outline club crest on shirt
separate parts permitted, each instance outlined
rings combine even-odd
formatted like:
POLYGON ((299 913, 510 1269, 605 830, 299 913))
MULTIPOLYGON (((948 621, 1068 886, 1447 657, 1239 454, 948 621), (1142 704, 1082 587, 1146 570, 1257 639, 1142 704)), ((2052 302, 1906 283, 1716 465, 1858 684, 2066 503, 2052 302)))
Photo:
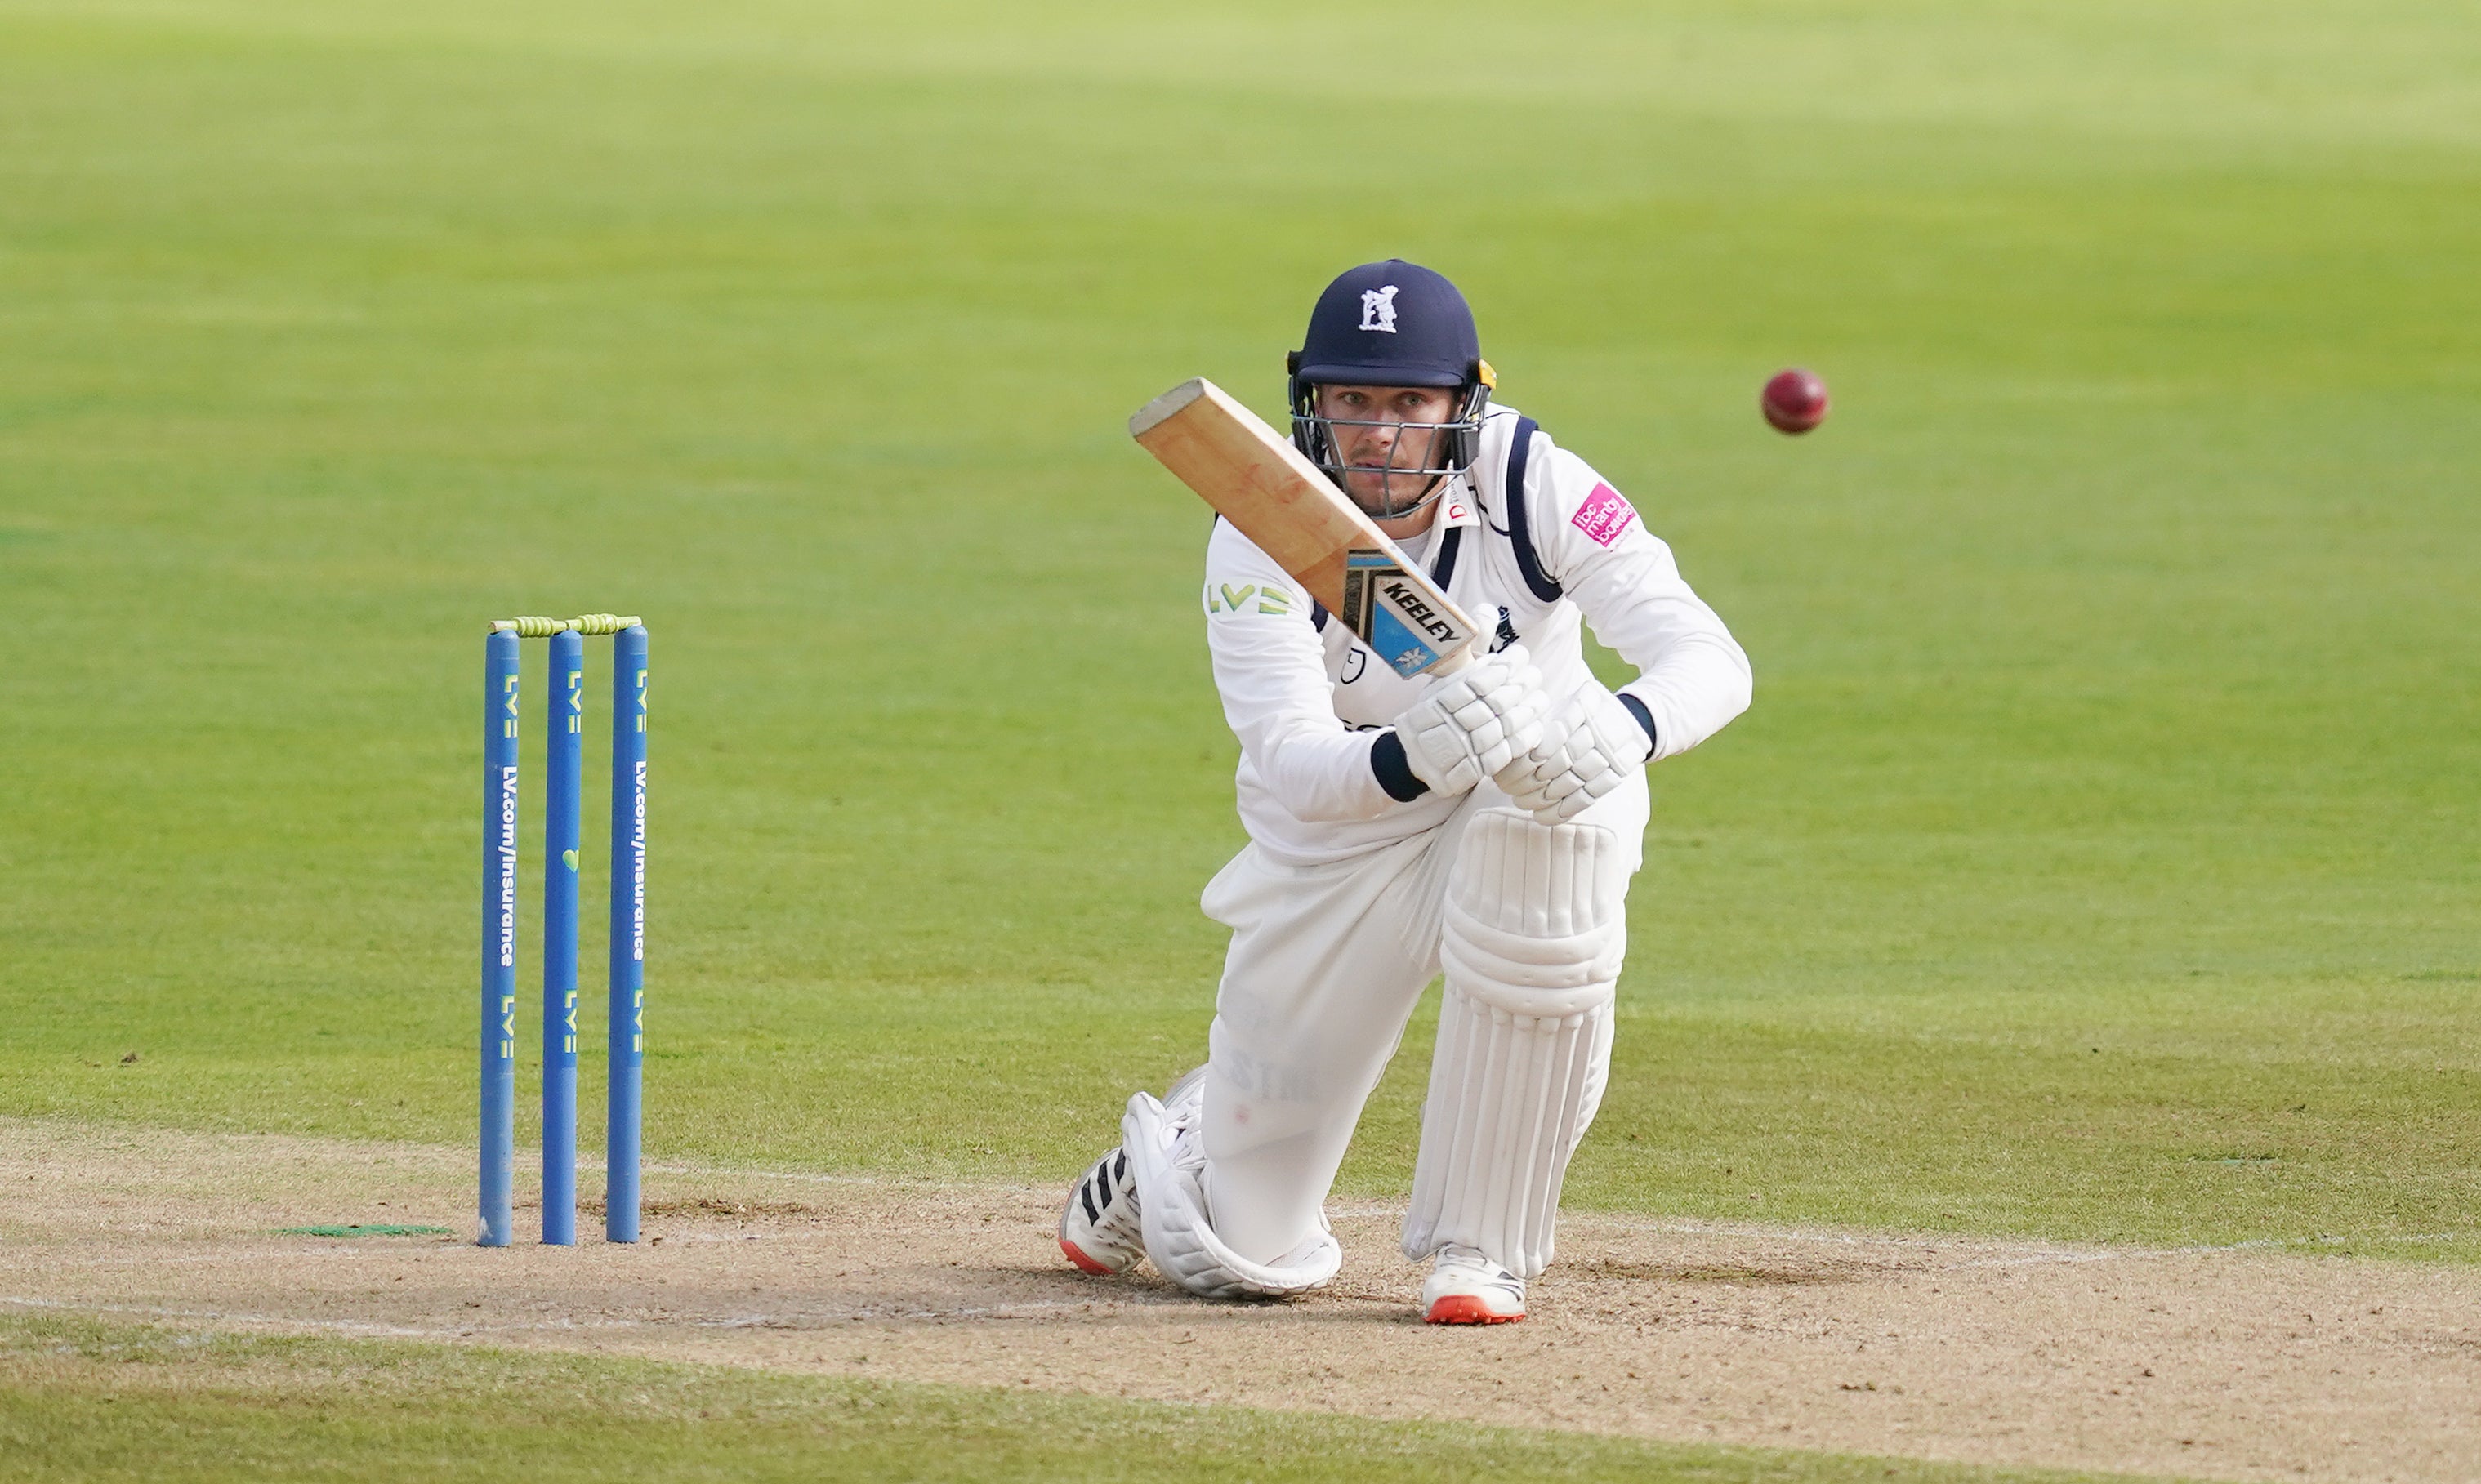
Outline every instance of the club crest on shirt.
POLYGON ((1611 547, 1637 519, 1636 512, 1627 500, 1606 482, 1599 482, 1572 519, 1572 524, 1604 548, 1611 547))

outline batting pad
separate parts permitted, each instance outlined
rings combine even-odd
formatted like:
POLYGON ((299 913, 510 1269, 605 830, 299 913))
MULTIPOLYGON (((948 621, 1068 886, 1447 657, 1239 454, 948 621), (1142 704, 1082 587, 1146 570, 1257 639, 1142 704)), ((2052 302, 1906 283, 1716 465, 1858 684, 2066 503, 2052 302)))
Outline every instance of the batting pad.
POLYGON ((1488 810, 1476 816, 1460 847, 1445 905, 1441 952, 1446 987, 1402 1248, 1420 1262, 1450 1243, 1476 1248, 1525 1279, 1539 1275, 1552 1260, 1557 1202, 1568 1162, 1599 1105, 1607 1073, 1616 981, 1625 950, 1625 894, 1631 867, 1618 835, 1594 823, 1541 824, 1519 811, 1488 810))
POLYGON ((1324 1286, 1341 1267, 1341 1249, 1321 1215, 1317 1232, 1272 1264, 1250 1262, 1229 1248, 1214 1232, 1203 1192, 1205 1155, 1195 1125, 1203 1085, 1193 1082, 1174 1089, 1169 1106, 1141 1091, 1131 1098, 1122 1123, 1123 1140, 1136 1177, 1139 1209, 1147 1255, 1159 1270, 1188 1291, 1207 1298, 1283 1297, 1324 1286))

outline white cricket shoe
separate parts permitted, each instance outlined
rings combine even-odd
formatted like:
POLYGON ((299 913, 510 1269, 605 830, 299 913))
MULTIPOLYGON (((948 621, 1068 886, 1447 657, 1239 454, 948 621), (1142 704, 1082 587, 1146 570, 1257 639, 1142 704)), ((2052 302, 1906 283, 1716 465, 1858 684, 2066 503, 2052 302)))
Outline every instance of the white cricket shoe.
POLYGON ((1494 1324, 1522 1320, 1526 1315, 1525 1282, 1475 1248, 1450 1244, 1439 1250, 1423 1290, 1425 1322, 1433 1324, 1494 1324))
POLYGON ((1074 1266, 1088 1274, 1108 1276, 1128 1270, 1146 1255, 1135 1176, 1125 1150, 1115 1146, 1076 1184, 1068 1195, 1058 1226, 1058 1243, 1063 1254, 1074 1266))

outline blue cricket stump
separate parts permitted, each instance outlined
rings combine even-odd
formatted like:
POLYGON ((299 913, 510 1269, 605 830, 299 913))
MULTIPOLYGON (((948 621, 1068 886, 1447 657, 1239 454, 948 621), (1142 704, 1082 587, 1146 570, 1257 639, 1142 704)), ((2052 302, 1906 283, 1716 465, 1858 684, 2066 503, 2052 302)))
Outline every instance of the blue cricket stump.
POLYGON ((614 637, 609 970, 606 1237, 613 1242, 634 1242, 639 1238, 640 1103, 642 1057, 647 704, 647 632, 634 624, 614 637))
POLYGON ((577 978, 584 665, 582 636, 571 629, 551 636, 551 679, 546 709, 546 770, 541 1028, 543 1052, 541 1125, 542 1169, 541 1242, 567 1246, 575 1242, 576 1173, 577 978))
POLYGON ((518 634, 493 631, 487 638, 483 714, 483 870, 480 1069, 480 1245, 508 1246, 511 1237, 514 1070, 517 824, 518 817, 518 707, 521 665, 518 634))
POLYGON ((646 753, 646 632, 635 617, 594 614, 567 619, 530 617, 494 621, 486 640, 479 1244, 504 1247, 511 1239, 518 786, 518 702, 521 680, 520 638, 541 637, 551 639, 552 680, 546 710, 544 922, 543 925, 542 1242, 574 1244, 576 1202, 577 952, 585 700, 583 635, 614 637, 610 1013, 606 1233, 611 1241, 635 1241, 639 1231, 646 753))

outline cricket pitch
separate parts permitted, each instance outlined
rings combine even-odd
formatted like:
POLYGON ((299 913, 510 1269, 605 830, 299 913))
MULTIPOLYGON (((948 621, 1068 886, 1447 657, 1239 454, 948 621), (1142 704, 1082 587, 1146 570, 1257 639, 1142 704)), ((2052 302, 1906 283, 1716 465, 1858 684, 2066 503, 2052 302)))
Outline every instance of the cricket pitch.
POLYGON ((0 1310, 116 1315, 222 1331, 326 1334, 584 1351, 750 1367, 1413 1419, 1455 1419, 1658 1439, 2232 1479, 2446 1480, 2481 1454, 2481 1269, 2231 1250, 2105 1248, 1580 1215, 1563 1222, 1558 1261, 1524 1325, 1443 1332, 1416 1322, 1419 1274, 1396 1253, 1393 1211, 1354 1205, 1337 1212, 1347 1262, 1334 1286, 1297 1303, 1229 1305, 1192 1301, 1153 1277, 1100 1282, 1070 1271, 1056 1254, 1054 1190, 650 1166, 645 1243, 485 1251, 470 1245, 471 1169, 459 1149, 0 1120, 0 1310), (282 1230, 347 1225, 449 1228, 451 1235, 331 1237, 282 1230))

